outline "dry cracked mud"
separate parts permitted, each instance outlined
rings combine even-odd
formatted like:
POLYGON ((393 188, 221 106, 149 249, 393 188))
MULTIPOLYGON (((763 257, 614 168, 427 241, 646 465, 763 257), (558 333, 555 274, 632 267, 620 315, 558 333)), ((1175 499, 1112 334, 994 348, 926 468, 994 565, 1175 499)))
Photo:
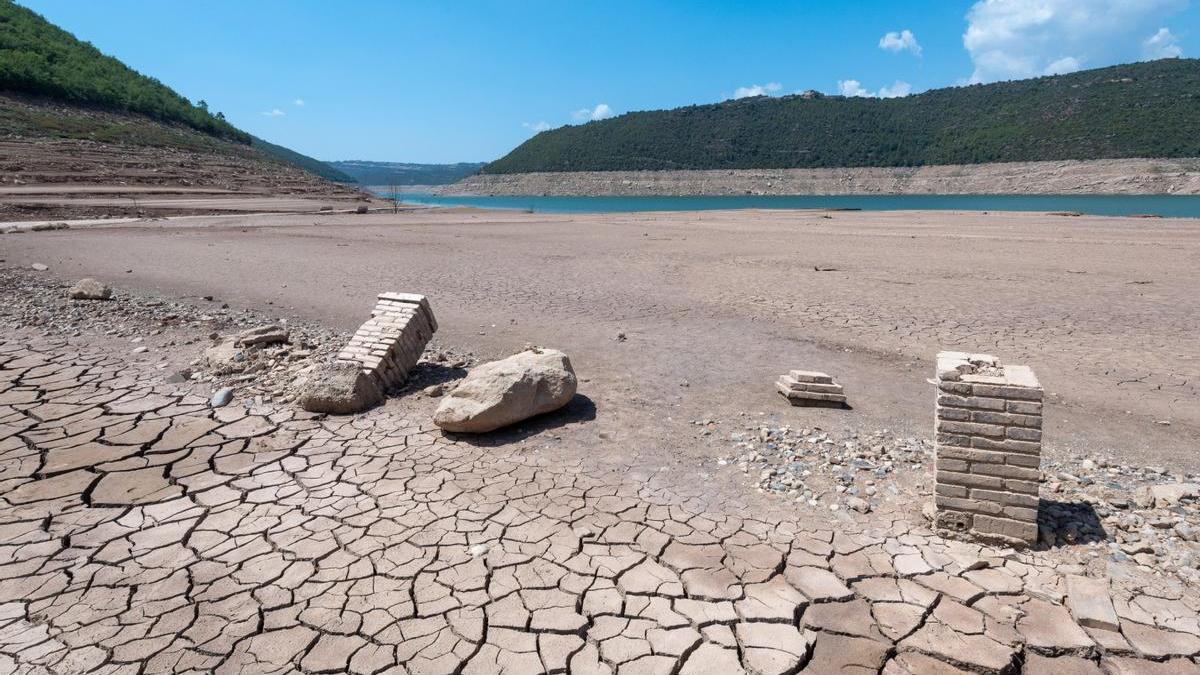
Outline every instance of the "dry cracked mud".
POLYGON ((86 328, 67 333, 24 326, 0 333, 0 669, 28 673, 336 672, 375 673, 872 673, 1200 673, 1200 598, 1195 587, 1148 567, 1069 550, 1021 552, 942 539, 926 528, 916 498, 852 516, 748 491, 725 473, 704 482, 660 467, 661 459, 612 443, 608 453, 573 444, 588 419, 554 419, 518 433, 475 439, 445 435, 430 425, 431 399, 407 395, 361 416, 315 417, 286 404, 248 400, 213 410, 199 385, 166 383, 165 372, 129 355, 129 342, 86 328))

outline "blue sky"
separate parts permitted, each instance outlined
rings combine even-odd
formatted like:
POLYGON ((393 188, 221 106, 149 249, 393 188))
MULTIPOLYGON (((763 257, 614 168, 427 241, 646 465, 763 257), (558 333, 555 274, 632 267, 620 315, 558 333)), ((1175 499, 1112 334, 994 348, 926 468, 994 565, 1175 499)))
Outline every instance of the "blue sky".
POLYGON ((808 89, 851 95, 892 96, 962 83, 1018 78, 1171 55, 1200 56, 1200 8, 1186 0, 939 0, 812 2, 692 2, 535 0, 426 2, 291 0, 208 0, 204 2, 149 0, 18 0, 51 21, 194 100, 204 99, 242 129, 318 158, 429 162, 494 160, 541 129, 632 111, 712 102, 752 93, 780 95, 808 89))

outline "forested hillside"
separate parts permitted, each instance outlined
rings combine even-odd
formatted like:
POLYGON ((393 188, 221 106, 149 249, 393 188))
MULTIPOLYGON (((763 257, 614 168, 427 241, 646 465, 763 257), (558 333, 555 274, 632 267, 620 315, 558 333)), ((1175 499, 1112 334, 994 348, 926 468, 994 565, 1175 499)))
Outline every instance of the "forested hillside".
POLYGON ((210 113, 204 105, 195 105, 155 79, 140 74, 45 20, 39 15, 8 0, 0 0, 0 91, 18 92, 43 96, 67 102, 139 113, 159 121, 179 123, 210 134, 248 143, 251 137, 224 120, 220 113, 210 113))
POLYGON ((890 167, 1070 159, 1200 157, 1200 59, 1166 59, 1026 80, 941 89, 902 98, 886 99, 819 96, 756 97, 662 111, 633 112, 615 118, 542 132, 483 169, 483 173, 696 169, 805 168, 878 166, 890 167))
POLYGON ((268 158, 289 164, 331 181, 354 182, 352 178, 317 160, 253 136, 231 125, 220 112, 210 112, 203 100, 194 104, 157 80, 138 73, 34 13, 8 0, 0 0, 0 132, 19 137, 72 139, 152 147, 242 153, 229 145, 252 146, 268 158))

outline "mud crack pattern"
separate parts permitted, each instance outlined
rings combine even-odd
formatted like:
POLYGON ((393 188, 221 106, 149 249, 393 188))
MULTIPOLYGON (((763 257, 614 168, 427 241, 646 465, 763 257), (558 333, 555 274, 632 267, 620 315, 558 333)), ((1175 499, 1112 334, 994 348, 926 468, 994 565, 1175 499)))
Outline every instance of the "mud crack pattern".
POLYGON ((126 360, 51 339, 0 341, 0 670, 34 673, 333 672, 376 673, 819 673, 1200 672, 1200 622, 1194 593, 1171 583, 1113 583, 1111 622, 1072 604, 1062 574, 1037 556, 942 540, 904 518, 879 517, 873 526, 831 528, 826 522, 778 519, 705 503, 702 486, 677 486, 662 478, 588 471, 582 460, 566 462, 511 446, 489 447, 454 440, 386 408, 360 417, 319 418, 286 407, 208 408, 205 398, 171 386, 126 360))

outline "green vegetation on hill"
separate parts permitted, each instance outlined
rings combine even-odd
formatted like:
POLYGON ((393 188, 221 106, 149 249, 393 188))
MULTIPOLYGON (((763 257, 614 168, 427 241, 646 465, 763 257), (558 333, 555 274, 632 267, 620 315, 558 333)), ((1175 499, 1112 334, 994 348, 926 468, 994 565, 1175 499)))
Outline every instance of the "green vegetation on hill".
POLYGON ((1023 161, 1139 157, 1200 157, 1200 59, 1166 59, 1026 80, 941 89, 897 99, 792 96, 776 98, 757 97, 671 110, 628 113, 612 119, 542 132, 483 169, 484 173, 641 170, 908 166, 1023 161))
POLYGON ((356 183, 355 178, 329 164, 279 145, 273 144, 256 136, 251 136, 251 145, 255 148, 284 162, 292 164, 328 180, 343 183, 356 183))
POLYGON ((330 166, 353 177, 359 184, 377 186, 442 185, 451 184, 477 172, 483 167, 485 163, 424 164, 364 161, 360 160, 326 161, 330 166))
POLYGON ((209 134, 245 143, 250 143, 250 136, 227 123, 220 114, 211 114, 203 104, 195 105, 155 79, 144 76, 50 23, 39 15, 8 0, 0 0, 0 90, 43 96, 75 104, 143 114, 158 121, 178 123, 209 134))
POLYGON ((41 16, 8 0, 0 0, 0 132, 22 136, 67 138, 158 147, 175 147, 193 151, 222 149, 221 141, 254 147, 269 158, 296 166, 331 181, 353 183, 352 177, 317 160, 243 132, 226 121, 221 113, 211 113, 203 101, 193 104, 162 83, 133 70, 45 20, 41 16), (47 105, 48 101, 64 105, 55 109, 47 105))
POLYGON ((214 151, 224 147, 246 148, 238 143, 233 143, 183 126, 158 123, 142 116, 64 105, 52 99, 14 95, 0 91, 0 135, 16 138, 30 138, 80 139, 100 142, 164 148, 176 148, 192 151, 214 151))

